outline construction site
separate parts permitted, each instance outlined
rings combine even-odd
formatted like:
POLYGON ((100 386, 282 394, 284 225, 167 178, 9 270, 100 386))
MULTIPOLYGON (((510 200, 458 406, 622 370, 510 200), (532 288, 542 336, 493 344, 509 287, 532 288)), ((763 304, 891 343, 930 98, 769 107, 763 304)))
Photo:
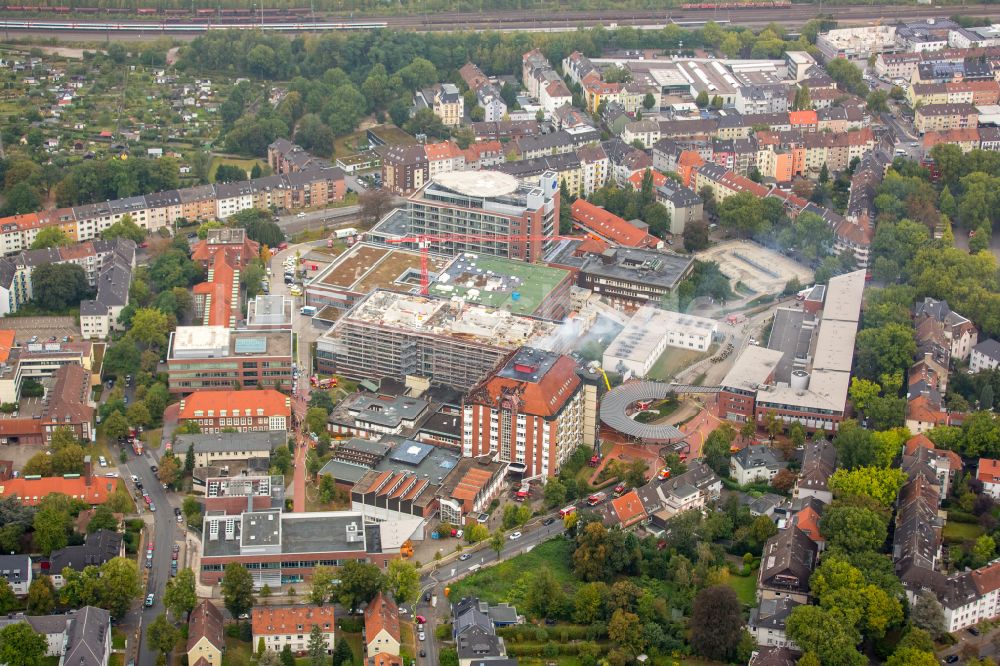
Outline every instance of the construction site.
POLYGON ((696 258, 701 261, 712 261, 717 262, 722 273, 730 279, 734 290, 739 294, 742 290, 738 287, 739 283, 758 295, 781 293, 789 281, 795 278, 802 284, 810 284, 813 280, 813 271, 799 263, 779 253, 752 242, 734 240, 720 243, 698 254, 696 258))
POLYGON ((435 384, 444 384, 462 391, 468 390, 513 349, 550 337, 558 326, 552 323, 513 314, 508 311, 467 303, 460 298, 448 299, 377 290, 358 303, 317 340, 317 364, 320 372, 341 374, 352 378, 376 380, 385 377, 403 380, 408 376, 420 376, 435 384))

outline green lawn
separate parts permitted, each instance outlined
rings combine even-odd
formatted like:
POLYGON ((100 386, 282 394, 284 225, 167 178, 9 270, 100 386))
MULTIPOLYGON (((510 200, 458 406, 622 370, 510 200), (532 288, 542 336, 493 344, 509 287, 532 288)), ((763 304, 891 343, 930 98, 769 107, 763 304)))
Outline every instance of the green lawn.
POLYGON ((983 528, 979 525, 967 523, 962 523, 954 521, 947 521, 943 529, 943 537, 946 542, 950 542, 973 541, 984 533, 983 528))
POLYGON ((250 642, 243 642, 238 639, 227 636, 225 639, 226 649, 223 655, 222 662, 223 666, 245 666, 250 664, 253 651, 252 646, 250 642))
POLYGON ((162 429, 158 428, 158 429, 147 430, 143 432, 141 438, 147 448, 153 449, 157 449, 160 447, 162 435, 162 429))
POLYGON ((212 161, 209 172, 209 180, 214 182, 215 173, 221 164, 233 165, 243 168, 249 173, 255 164, 260 164, 262 169, 267 166, 265 161, 257 159, 244 159, 225 157, 221 157, 215 156, 212 161))
POLYGON ((737 595, 742 603, 750 605, 754 605, 756 601, 756 574, 744 577, 731 575, 728 580, 728 585, 736 591, 737 595))
POLYGON ((124 666, 125 662, 125 655, 121 653, 114 653, 109 656, 108 666, 124 666))
POLYGON ((112 629, 112 647, 117 650, 118 649, 124 649, 126 644, 126 634, 119 629, 112 629))
POLYGON ((363 657, 364 653, 363 646, 363 641, 360 633, 351 633, 341 632, 337 634, 335 641, 346 640, 350 646, 353 654, 353 664, 356 666, 364 666, 363 657))
POLYGON ((507 560, 500 564, 480 571, 452 585, 449 597, 453 599, 459 599, 469 596, 476 596, 491 603, 506 602, 516 605, 523 604, 529 577, 544 566, 549 568, 556 579, 570 592, 578 585, 572 574, 570 567, 570 543, 562 538, 555 538, 537 546, 529 552, 507 560))
POLYGON ((647 375, 647 379, 667 381, 671 379, 679 372, 700 360, 708 357, 717 349, 717 345, 712 345, 707 352, 668 347, 658 359, 647 375))

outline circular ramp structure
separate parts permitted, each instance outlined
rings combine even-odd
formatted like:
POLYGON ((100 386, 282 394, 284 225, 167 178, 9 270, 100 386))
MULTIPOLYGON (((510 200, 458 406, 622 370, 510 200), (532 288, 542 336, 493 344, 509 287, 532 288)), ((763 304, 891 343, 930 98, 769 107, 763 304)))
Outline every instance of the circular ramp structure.
POLYGON ((677 393, 717 393, 721 387, 707 387, 647 381, 634 381, 616 387, 603 396, 600 408, 600 420, 606 426, 622 434, 632 438, 652 442, 672 442, 684 439, 687 435, 675 426, 666 424, 661 425, 640 423, 629 415, 632 406, 643 401, 659 401, 677 393))

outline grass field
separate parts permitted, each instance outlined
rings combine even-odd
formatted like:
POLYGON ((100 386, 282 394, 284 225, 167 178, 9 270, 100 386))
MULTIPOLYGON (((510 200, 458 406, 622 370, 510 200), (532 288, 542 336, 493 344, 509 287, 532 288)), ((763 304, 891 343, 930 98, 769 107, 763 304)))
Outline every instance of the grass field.
POLYGON ((979 525, 967 523, 962 523, 954 521, 947 521, 943 529, 943 537, 946 542, 950 542, 973 541, 984 533, 983 528, 979 525))
POLYGON ((255 164, 259 164, 262 169, 268 165, 263 160, 255 159, 245 159, 215 156, 213 159, 209 171, 209 181, 214 183, 215 174, 219 166, 223 164, 238 166, 244 169, 249 173, 255 164))
POLYGON ((560 538, 555 538, 537 546, 529 552, 507 560, 498 565, 484 569, 466 578, 451 586, 450 598, 459 599, 469 596, 477 596, 490 603, 507 602, 516 605, 522 604, 532 575, 544 566, 549 568, 556 580, 560 582, 567 592, 571 592, 577 585, 570 568, 570 542, 560 538))
POLYGON ((743 604, 752 605, 756 602, 756 575, 754 574, 745 577, 739 576, 730 576, 728 580, 728 585, 736 591, 738 597, 743 604))
POLYGON ((679 372, 700 360, 711 356, 718 345, 713 345, 708 352, 701 352, 671 347, 668 346, 647 375, 647 379, 667 381, 671 379, 679 372))
POLYGON ((225 639, 226 649, 223 655, 222 662, 223 666, 245 666, 251 663, 251 657, 253 652, 252 647, 250 642, 243 642, 238 639, 227 636, 225 639))

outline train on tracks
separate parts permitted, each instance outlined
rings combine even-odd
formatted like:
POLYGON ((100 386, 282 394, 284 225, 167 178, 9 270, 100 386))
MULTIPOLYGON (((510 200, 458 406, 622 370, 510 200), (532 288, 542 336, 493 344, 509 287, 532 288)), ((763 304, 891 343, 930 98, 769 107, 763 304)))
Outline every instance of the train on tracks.
POLYGON ((189 33, 233 29, 254 29, 275 32, 321 31, 357 31, 381 29, 388 27, 386 22, 372 21, 344 22, 318 21, 305 21, 293 22, 273 21, 264 23, 227 21, 213 22, 185 21, 136 22, 114 21, 67 21, 39 19, 12 19, 0 18, 0 30, 51 31, 75 32, 79 31, 94 32, 134 32, 189 33))

